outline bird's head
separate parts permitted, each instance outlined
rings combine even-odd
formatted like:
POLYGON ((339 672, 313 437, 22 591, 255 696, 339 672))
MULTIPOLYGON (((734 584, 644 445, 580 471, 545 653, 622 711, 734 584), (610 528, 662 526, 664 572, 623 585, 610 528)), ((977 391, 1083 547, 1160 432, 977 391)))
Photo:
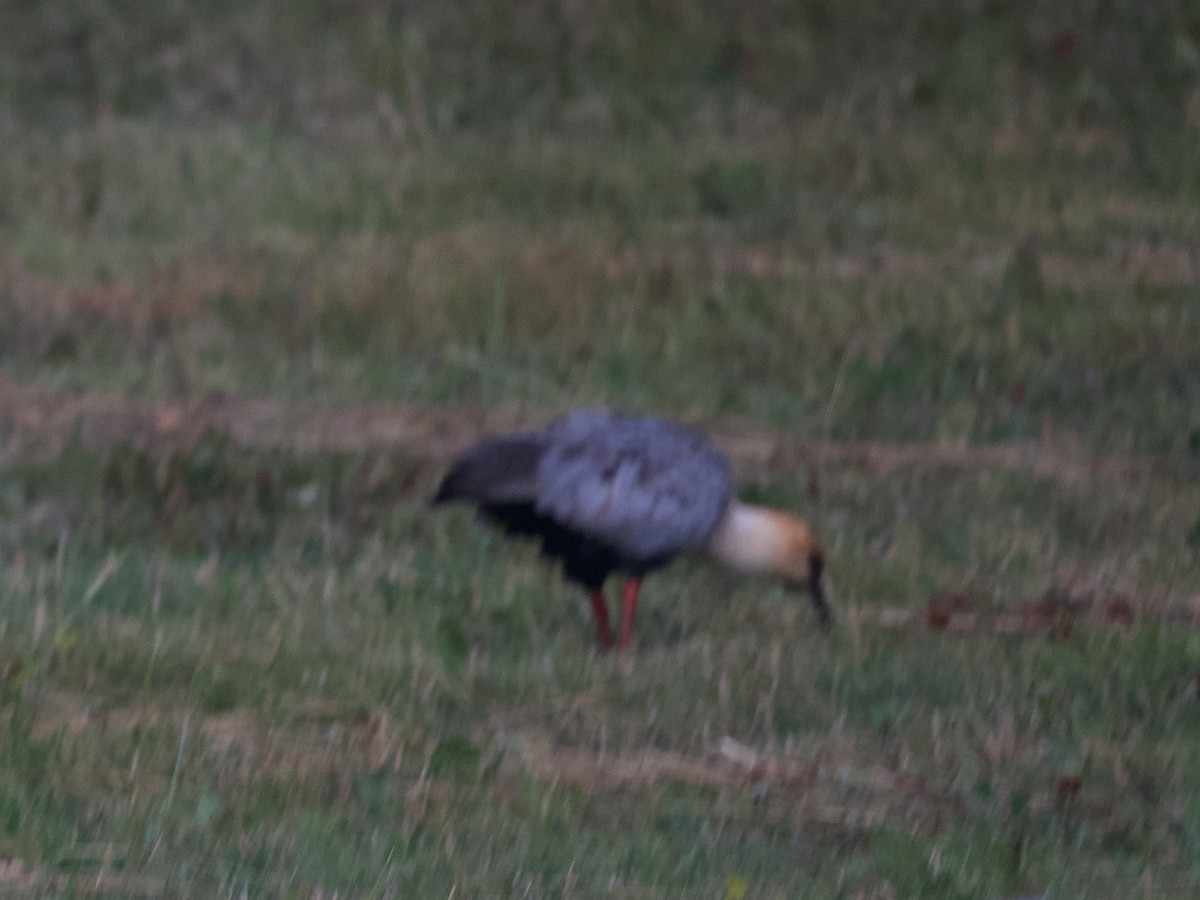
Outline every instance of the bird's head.
POLYGON ((831 616, 825 593, 825 554, 814 532, 807 522, 800 518, 786 513, 778 513, 784 540, 776 558, 776 571, 790 587, 807 590, 823 627, 828 628, 831 624, 831 616))
POLYGON ((717 559, 734 570, 747 574, 780 577, 788 586, 807 589, 823 626, 830 627, 832 617, 825 597, 824 552, 810 525, 803 519, 785 512, 734 502, 708 543, 708 550, 717 559))

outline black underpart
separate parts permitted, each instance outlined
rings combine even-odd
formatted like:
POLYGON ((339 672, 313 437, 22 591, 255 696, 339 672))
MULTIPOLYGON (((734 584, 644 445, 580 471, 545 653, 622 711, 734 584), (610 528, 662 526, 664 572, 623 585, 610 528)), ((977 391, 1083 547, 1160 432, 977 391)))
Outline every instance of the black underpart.
POLYGON ((671 557, 661 557, 649 560, 638 560, 623 555, 606 544, 593 540, 538 513, 532 503, 514 502, 505 503, 481 504, 479 508, 483 517, 512 534, 534 537, 541 540, 543 555, 563 561, 564 576, 590 591, 600 588, 611 573, 621 571, 639 577, 670 562, 671 557))
POLYGON ((814 553, 809 556, 810 570, 809 587, 813 605, 817 613, 823 628, 827 630, 832 626, 831 612, 827 603, 822 585, 822 575, 824 568, 824 560, 822 554, 814 553))

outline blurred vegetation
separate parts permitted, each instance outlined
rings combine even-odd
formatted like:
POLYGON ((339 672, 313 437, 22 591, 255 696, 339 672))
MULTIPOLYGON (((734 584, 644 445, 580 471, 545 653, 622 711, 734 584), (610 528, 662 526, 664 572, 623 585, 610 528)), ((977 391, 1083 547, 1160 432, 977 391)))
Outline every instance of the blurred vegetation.
POLYGON ((60 454, 6 457, 0 467, 0 893, 460 896, 1188 896, 1200 872, 1200 647, 1193 621, 1200 574, 1200 11, 1193 2, 1101 3, 562 0, 543 2, 6 0, 0 7, 0 374, 42 390, 110 391, 150 400, 228 394, 328 405, 376 397, 448 404, 505 402, 554 409, 584 402, 736 420, 834 440, 1051 441, 1089 453, 1154 454, 1122 478, 1058 480, 1038 471, 781 463, 744 496, 810 513, 827 542, 842 626, 833 640, 816 633, 803 602, 684 563, 648 583, 635 658, 597 657, 578 598, 534 557, 473 526, 467 514, 429 517, 420 502, 434 473, 397 453, 326 453, 209 433, 188 444, 132 442, 96 451, 85 423, 60 454), (765 776, 713 758, 727 736, 778 764, 765 776), (988 623, 1031 616, 1038 629, 997 634, 988 623))
POLYGON ((213 389, 298 396, 613 402, 623 406, 744 413, 795 431, 850 437, 1004 439, 1037 436, 1048 421, 1102 448, 1181 452, 1200 423, 1197 294, 1200 181, 1200 20, 1192 3, 1025 4, 921 2, 892 7, 839 3, 547 2, 416 4, 372 2, 10 3, 0 14, 0 181, 5 367, 22 377, 167 395, 213 389))

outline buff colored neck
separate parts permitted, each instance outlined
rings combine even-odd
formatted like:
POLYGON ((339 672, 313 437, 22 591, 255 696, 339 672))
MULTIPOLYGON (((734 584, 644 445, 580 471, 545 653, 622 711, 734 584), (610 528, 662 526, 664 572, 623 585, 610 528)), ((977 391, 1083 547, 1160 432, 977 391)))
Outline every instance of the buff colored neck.
POLYGON ((780 561, 787 555, 791 536, 791 517, 777 511, 734 501, 729 507, 724 517, 708 540, 706 549, 714 558, 732 570, 749 575, 765 575, 777 572, 780 567, 780 561))

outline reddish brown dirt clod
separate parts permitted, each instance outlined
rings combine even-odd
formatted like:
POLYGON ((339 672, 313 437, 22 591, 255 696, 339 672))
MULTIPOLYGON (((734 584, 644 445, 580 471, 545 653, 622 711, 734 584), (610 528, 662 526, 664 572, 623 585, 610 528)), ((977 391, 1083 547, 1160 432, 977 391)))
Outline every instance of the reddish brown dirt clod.
POLYGON ((1022 602, 1018 609, 1028 631, 1044 632, 1053 638, 1065 638, 1071 634, 1075 620, 1082 608, 1082 604, 1074 603, 1061 591, 1051 589, 1034 600, 1022 602))
POLYGON ((1079 48, 1079 38, 1075 32, 1068 30, 1061 30, 1051 35, 1048 45, 1051 56, 1057 61, 1062 62, 1072 61, 1077 55, 1079 48))
POLYGON ((952 591, 936 593, 929 597, 926 610, 926 618, 930 627, 939 631, 943 631, 947 629, 955 615, 966 612, 970 607, 966 593, 952 591))
POLYGON ((1107 599, 1104 606, 1104 615, 1107 620, 1127 625, 1132 624, 1135 618, 1135 613, 1132 601, 1126 594, 1112 594, 1107 599))
POLYGON ((1080 793, 1082 786, 1082 781, 1080 777, 1073 775, 1060 775, 1057 781, 1056 792, 1056 802, 1059 807, 1063 806, 1066 802, 1080 793))

